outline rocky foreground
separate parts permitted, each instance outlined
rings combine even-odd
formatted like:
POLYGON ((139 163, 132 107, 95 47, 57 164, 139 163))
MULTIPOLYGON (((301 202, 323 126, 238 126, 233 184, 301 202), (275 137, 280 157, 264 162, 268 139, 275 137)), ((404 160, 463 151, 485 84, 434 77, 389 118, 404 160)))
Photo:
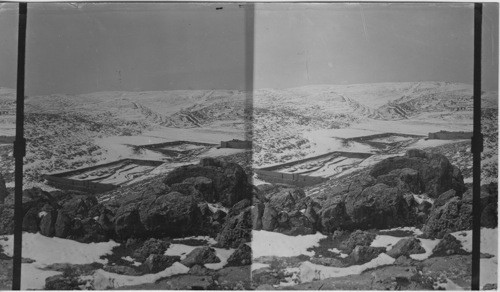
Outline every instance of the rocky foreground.
MULTIPOLYGON (((210 158, 202 159, 199 164, 182 166, 168 174, 149 179, 97 196, 71 191, 46 192, 35 188, 23 191, 24 211, 23 230, 32 235, 71 240, 83 244, 112 244, 112 251, 95 260, 81 264, 59 262, 37 268, 52 274, 44 278, 44 289, 108 289, 113 288, 136 289, 269 289, 281 288, 314 289, 431 289, 470 286, 470 251, 463 242, 472 223, 472 194, 470 185, 465 184, 460 170, 451 164, 445 156, 416 150, 409 150, 406 155, 385 159, 371 168, 340 180, 329 192, 308 196, 305 190, 285 185, 263 185, 256 187, 251 184, 249 175, 238 164, 210 158), (310 240, 301 251, 293 241, 310 240), (280 241, 285 242, 281 250, 272 251, 271 247, 280 241), (391 244, 379 243, 388 239, 393 240, 391 244)), ((498 192, 496 183, 481 186, 481 225, 485 228, 497 228, 498 192)), ((0 205, 0 235, 13 234, 13 196, 5 194, 4 203, 0 205)), ((8 252, 3 251, 0 260, 7 265, 11 262, 8 252)), ((3 285, 8 281, 8 269, 1 270, 3 285)), ((484 252, 483 259, 496 259, 496 255, 484 252)), ((496 283, 482 283, 483 288, 495 288, 496 283)), ((24 258, 25 264, 36 263, 36 259, 24 258)))

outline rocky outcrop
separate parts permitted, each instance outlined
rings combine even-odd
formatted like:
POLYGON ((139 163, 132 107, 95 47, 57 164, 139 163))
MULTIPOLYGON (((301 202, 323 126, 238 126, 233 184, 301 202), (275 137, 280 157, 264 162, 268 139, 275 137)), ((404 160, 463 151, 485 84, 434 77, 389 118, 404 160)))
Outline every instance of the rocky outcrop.
POLYGON ((344 199, 345 198, 341 196, 337 196, 328 199, 327 201, 323 203, 323 207, 320 211, 319 215, 320 225, 323 232, 333 233, 336 229, 344 229, 351 222, 347 214, 344 199))
POLYGON ((161 254, 151 254, 146 260, 144 263, 149 273, 156 273, 162 271, 168 267, 169 267, 174 263, 180 260, 180 256, 169 256, 161 254))
POLYGON ((450 234, 446 234, 443 238, 432 251, 432 257, 446 256, 458 254, 467 254, 467 252, 466 251, 462 249, 462 245, 460 241, 450 234))
POLYGON ((352 227, 365 229, 374 228, 381 228, 379 229, 389 228, 411 224, 412 214, 400 189, 396 187, 390 187, 381 183, 369 187, 360 192, 350 192, 345 197, 346 214, 350 219, 350 223, 352 227))
POLYGON ((226 267, 233 266, 239 266, 250 265, 252 262, 252 251, 249 245, 247 244, 240 244, 240 245, 236 250, 229 258, 226 267))
POLYGON ((145 198, 141 201, 132 201, 119 207, 114 218, 114 228, 117 235, 123 239, 134 237, 161 237, 165 236, 176 237, 198 233, 202 225, 202 217, 198 206, 199 200, 197 197, 186 195, 176 192, 167 192, 145 198))
POLYGON ((384 247, 363 246, 357 245, 350 254, 349 256, 352 263, 358 265, 366 263, 374 259, 380 254, 386 251, 384 247))
POLYGON ((386 254, 396 259, 400 257, 401 256, 408 256, 412 254, 418 254, 425 253, 425 249, 421 246, 420 242, 417 238, 413 237, 409 237, 411 238, 405 238, 398 241, 386 254))
MULTIPOLYGON (((248 180, 247 175, 241 166, 237 164, 225 162, 225 161, 212 158, 203 158, 198 165, 188 165, 177 168, 168 174, 164 181, 167 186, 172 186, 176 188, 176 184, 183 183, 183 184, 190 183, 190 179, 194 179, 193 186, 203 199, 209 199, 209 202, 221 202, 224 207, 231 207, 236 203, 244 199, 251 199, 252 195, 252 188, 248 180)), ((193 194, 185 190, 183 194, 193 194)))
POLYGON ((392 186, 397 186, 401 189, 410 191, 414 193, 427 193, 428 197, 436 198, 441 194, 451 189, 456 191, 460 196, 465 190, 465 186, 463 182, 463 177, 459 169, 451 164, 447 158, 443 155, 434 153, 428 153, 424 151, 410 148, 404 156, 401 156, 388 158, 376 164, 370 172, 370 175, 381 181, 388 183, 392 186))
POLYGON ((153 254, 158 255, 163 255, 170 245, 168 242, 158 239, 154 238, 150 238, 143 243, 139 247, 135 249, 132 255, 135 259, 141 262, 145 261, 149 256, 153 254))
POLYGON ((351 253, 356 246, 370 246, 371 242, 375 239, 376 235, 372 233, 366 231, 356 230, 349 235, 349 237, 344 240, 340 243, 339 248, 348 254, 351 253))
POLYGON ((188 254, 185 259, 181 261, 182 262, 180 263, 189 268, 195 265, 203 265, 209 263, 218 263, 221 261, 220 260, 217 256, 214 249, 210 247, 201 247, 195 249, 188 254))
POLYGON ((240 244, 252 241, 251 240, 252 220, 252 208, 250 200, 243 200, 238 203, 229 211, 226 221, 216 239, 218 246, 228 248, 237 248, 240 244))

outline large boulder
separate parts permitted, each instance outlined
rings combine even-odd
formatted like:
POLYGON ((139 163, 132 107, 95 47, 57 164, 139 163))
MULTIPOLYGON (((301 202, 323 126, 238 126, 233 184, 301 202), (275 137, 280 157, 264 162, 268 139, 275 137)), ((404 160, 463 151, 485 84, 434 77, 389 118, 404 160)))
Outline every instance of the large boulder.
POLYGON ((161 254, 152 254, 146 259, 145 263, 144 263, 149 273, 156 273, 164 270, 168 267, 169 267, 174 263, 180 260, 180 256, 169 256, 161 254))
POLYGON ((232 253, 227 262, 227 266, 239 266, 250 265, 252 262, 252 251, 249 245, 245 243, 239 246, 234 253, 232 253))
MULTIPOLYGON (((168 174, 164 181, 167 186, 179 183, 186 182, 186 179, 191 178, 203 177, 212 181, 211 187, 207 180, 198 184, 198 191, 204 193, 209 193, 213 195, 213 202, 220 202, 226 207, 231 207, 236 203, 244 199, 252 199, 252 189, 251 185, 248 181, 247 175, 242 167, 234 163, 230 163, 220 160, 212 158, 203 158, 198 165, 188 165, 177 168, 168 174)), ((212 196, 207 196, 208 198, 212 198, 212 196)))
POLYGON ((467 254, 467 253, 462 247, 462 246, 461 242, 452 235, 450 234, 446 234, 443 238, 435 247, 432 252, 432 257, 446 256, 458 254, 467 254))
POLYGON ((145 236, 145 230, 142 224, 140 219, 139 210, 137 205, 133 203, 125 205, 119 207, 114 218, 114 229, 116 234, 119 238, 126 239, 134 237, 141 237, 145 236))
POLYGON ((340 243, 339 248, 343 250, 346 253, 351 253, 356 246, 370 246, 370 245, 375 238, 376 234, 369 232, 360 230, 356 230, 349 235, 349 237, 344 240, 340 243))
POLYGON ((302 207, 297 205, 306 197, 304 191, 300 188, 291 188, 288 187, 284 188, 279 188, 277 192, 273 192, 268 195, 268 199, 269 203, 275 210, 279 211, 283 211, 290 212, 301 208, 302 207))
POLYGON ((266 203, 264 207, 264 209, 262 217, 262 229, 268 231, 272 231, 276 228, 278 227, 278 213, 274 207, 270 204, 266 203))
POLYGON ((220 259, 218 258, 214 249, 210 247, 201 247, 195 249, 188 254, 185 259, 181 261, 181 265, 182 264, 187 267, 192 267, 195 265, 203 265, 209 263, 219 263, 220 259))
POLYGON ((408 237, 410 238, 405 238, 398 241, 386 254, 396 259, 401 256, 408 256, 412 254, 418 254, 425 253, 425 249, 421 246, 420 242, 417 238, 413 237, 408 237))
POLYGON ((228 248, 237 248, 240 244, 252 241, 251 240, 252 220, 252 206, 248 206, 244 208, 238 208, 237 212, 235 208, 231 209, 221 231, 218 235, 216 239, 218 246, 228 248))
POLYGON ((375 228, 383 229, 401 226, 407 226, 412 224, 414 219, 414 215, 411 209, 408 205, 400 189, 396 187, 391 187, 381 183, 369 187, 360 192, 359 191, 349 192, 345 197, 345 206, 347 215, 350 219, 352 228, 366 229, 375 228))
POLYGON ((53 237, 55 234, 55 225, 57 217, 57 211, 53 210, 52 211, 46 212, 46 214, 41 218, 40 223, 40 234, 41 234, 48 237, 53 237))
POLYGON ((374 259, 381 253, 385 252, 385 248, 383 247, 361 246, 357 245, 353 250, 349 256, 352 263, 358 265, 366 263, 374 259))
POLYGON ((139 247, 134 250, 133 255, 133 257, 139 261, 139 262, 143 262, 145 260, 151 255, 153 254, 160 255, 164 254, 170 245, 168 242, 159 239, 153 238, 151 238, 147 240, 139 247))
POLYGON ((404 156, 390 157, 376 164, 369 174, 378 179, 385 180, 383 176, 398 177, 397 184, 407 185, 403 189, 407 189, 415 193, 425 193, 432 198, 436 198, 441 194, 451 189, 455 190, 460 196, 466 189, 463 181, 463 177, 459 169, 451 164, 447 158, 443 155, 434 153, 427 153, 421 150, 414 149, 410 149, 404 156), (410 171, 415 170, 418 174, 410 171))
POLYGON ((199 231, 202 224, 202 217, 198 207, 199 199, 193 196, 187 196, 176 192, 172 192, 167 194, 146 198, 140 205, 138 209, 140 220, 147 234, 159 237, 167 236, 172 237, 176 237, 194 234, 199 231))
POLYGON ((314 234, 315 232, 314 225, 306 216, 299 211, 298 211, 288 213, 284 212, 280 213, 286 218, 280 222, 279 227, 273 231, 275 231, 288 235, 292 236, 314 234))
POLYGON ((266 206, 262 203, 259 202, 255 203, 251 210, 252 214, 252 229, 255 230, 261 230, 263 227, 262 219, 265 207, 266 206))
POLYGON ((472 205, 458 197, 452 197, 443 205, 432 209, 430 214, 422 230, 425 236, 430 237, 442 238, 447 233, 463 230, 467 230, 472 228, 472 205))
POLYGON ((319 218, 321 230, 328 233, 333 233, 335 230, 345 228, 349 222, 349 218, 347 215, 345 204, 343 199, 341 196, 338 196, 327 199, 323 204, 323 208, 319 211, 319 218))

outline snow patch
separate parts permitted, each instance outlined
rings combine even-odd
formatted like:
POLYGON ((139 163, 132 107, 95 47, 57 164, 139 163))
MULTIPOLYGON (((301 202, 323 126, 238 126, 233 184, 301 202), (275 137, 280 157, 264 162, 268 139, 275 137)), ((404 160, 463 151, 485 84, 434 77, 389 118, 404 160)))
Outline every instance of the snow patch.
POLYGON ((212 213, 214 213, 218 211, 219 210, 220 210, 227 214, 229 212, 228 208, 214 204, 208 203, 207 204, 212 213))
MULTIPOLYGON (((98 243, 88 243, 90 244, 81 243, 71 240, 54 237, 46 237, 38 233, 23 233, 22 244, 22 249, 23 257, 35 260, 33 263, 23 263, 21 267, 21 289, 26 290, 33 289, 40 290, 44 289, 45 283, 45 279, 51 276, 62 274, 62 272, 46 270, 41 270, 48 265, 56 263, 83 264, 89 264, 94 262, 106 264, 107 260, 100 258, 107 254, 111 254, 112 248, 120 244, 113 241, 98 243)), ((13 255, 13 235, 6 235, 4 240, 0 241, 6 255, 12 257, 13 255)))
POLYGON ((126 286, 137 285, 149 283, 153 283, 162 278, 180 274, 186 274, 190 269, 178 262, 175 262, 173 265, 158 273, 154 274, 147 274, 140 276, 134 276, 122 275, 108 272, 101 269, 95 271, 92 277, 92 285, 95 290, 100 290, 111 289, 126 286))
POLYGON ((205 267, 209 269, 216 270, 221 269, 226 265, 229 258, 235 251, 235 249, 228 249, 214 248, 216 252, 217 257, 220 259, 220 263, 213 263, 205 264, 205 267))
POLYGON ((262 230, 258 231, 253 230, 252 233, 252 250, 254 259, 265 256, 288 257, 303 255, 313 256, 315 252, 306 250, 319 245, 319 240, 328 237, 319 233, 311 235, 288 236, 280 233, 272 232, 262 230))
POLYGON ((425 201, 430 202, 428 203, 434 204, 434 199, 430 198, 425 194, 413 194, 413 197, 418 204, 422 204, 425 201))
POLYGON ((271 267, 270 266, 269 264, 257 263, 252 263, 251 266, 251 271, 253 271, 263 268, 271 267))
MULTIPOLYGON (((489 228, 481 228, 481 239, 480 252, 493 255, 493 258, 484 258, 480 259, 480 284, 481 288, 485 285, 491 283, 497 283, 498 279, 498 228, 491 229, 489 228)), ((472 252, 472 230, 467 230, 465 231, 460 231, 451 233, 456 239, 460 241, 464 250, 468 252, 472 252)))
POLYGON ((418 254, 412 254, 409 256, 413 259, 418 260, 423 260, 429 258, 432 254, 433 249, 435 248, 440 241, 439 239, 433 239, 435 240, 427 239, 423 239, 419 238, 418 240, 420 241, 421 245, 424 249, 426 253, 418 254))
POLYGON ((301 264, 299 268, 299 276, 302 283, 306 282, 310 282, 314 280, 322 280, 328 278, 337 277, 341 277, 349 275, 360 274, 365 270, 374 268, 380 266, 393 264, 395 260, 391 257, 384 253, 382 253, 376 258, 369 262, 362 265, 356 265, 348 267, 343 268, 333 267, 328 267, 311 263, 312 262, 307 261, 301 264))
MULTIPOLYGON (((38 233, 23 233, 22 242, 22 249, 23 257, 32 259, 36 261, 37 266, 48 265, 56 263, 83 264, 87 264, 96 262, 104 264, 108 263, 106 259, 101 259, 102 256, 112 253, 112 249, 120 244, 113 241, 97 243, 82 243, 67 239, 52 237, 46 237, 38 233)), ((0 241, 6 256, 13 256, 13 235, 6 235, 7 241, 0 241)))
POLYGON ((177 244, 173 243, 175 244, 171 244, 169 248, 165 251, 164 255, 171 256, 180 256, 181 260, 185 259, 188 253, 201 246, 192 246, 181 244, 177 244))

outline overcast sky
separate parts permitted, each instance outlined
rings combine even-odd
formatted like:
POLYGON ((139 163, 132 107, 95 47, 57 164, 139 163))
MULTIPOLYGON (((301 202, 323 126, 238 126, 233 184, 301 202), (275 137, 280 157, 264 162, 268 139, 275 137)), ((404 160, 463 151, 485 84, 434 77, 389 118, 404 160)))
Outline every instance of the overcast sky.
MULTIPOLYGON (((245 61, 245 26, 244 9, 235 4, 119 4, 88 4, 75 7, 68 4, 29 4, 28 24, 26 89, 28 95, 60 93, 82 93, 113 90, 136 91, 182 89, 245 89, 245 61)), ((256 88, 280 88, 314 84, 347 84, 379 82, 423 81, 442 81, 472 83, 473 49, 473 7, 467 3, 457 4, 290 4, 257 4, 255 14, 254 84, 256 88)), ((17 4, 0 4, 0 86, 15 88, 17 20, 17 4)), ((498 78, 495 73, 498 56, 498 16, 495 4, 485 8, 483 43, 483 85, 485 90, 496 90, 498 78)))

